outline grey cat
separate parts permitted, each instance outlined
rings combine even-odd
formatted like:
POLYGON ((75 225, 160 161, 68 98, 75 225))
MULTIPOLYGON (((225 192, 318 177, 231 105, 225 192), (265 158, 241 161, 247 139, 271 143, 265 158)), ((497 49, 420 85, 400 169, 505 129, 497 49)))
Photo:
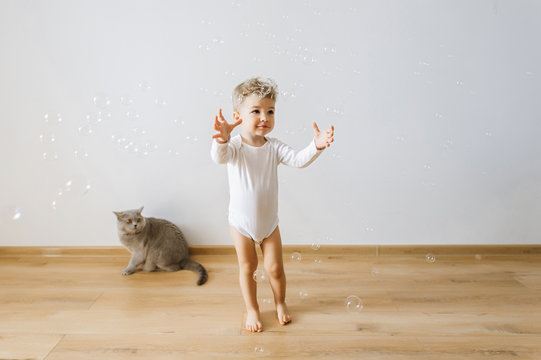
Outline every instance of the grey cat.
POLYGON ((141 216, 143 206, 139 209, 118 212, 112 211, 117 217, 117 225, 120 242, 129 250, 132 256, 127 268, 122 271, 122 275, 129 275, 135 273, 138 266, 141 265, 144 271, 153 271, 159 269, 167 271, 176 271, 184 269, 199 273, 198 285, 202 285, 207 281, 208 275, 206 269, 199 263, 189 258, 189 252, 188 245, 181 231, 175 224, 163 219, 141 216))

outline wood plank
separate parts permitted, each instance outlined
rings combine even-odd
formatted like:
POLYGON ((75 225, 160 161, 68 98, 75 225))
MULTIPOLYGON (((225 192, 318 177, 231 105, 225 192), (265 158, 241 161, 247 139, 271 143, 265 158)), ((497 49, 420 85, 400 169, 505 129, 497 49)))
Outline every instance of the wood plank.
POLYGON ((331 359, 540 359, 541 326, 541 256, 519 254, 476 257, 471 255, 438 255, 435 263, 427 263, 423 253, 402 255, 361 255, 295 247, 302 255, 302 261, 293 261, 284 253, 288 283, 287 300, 294 321, 285 327, 277 323, 269 282, 258 283, 258 288, 264 331, 258 335, 243 331, 244 306, 238 284, 237 256, 226 252, 194 255, 209 270, 209 280, 204 286, 195 286, 196 276, 191 271, 139 273, 123 277, 120 272, 126 266, 129 256, 101 251, 87 257, 80 250, 60 251, 61 256, 41 256, 36 252, 18 257, 13 254, 0 258, 0 359, 168 359, 172 358, 209 359, 298 358, 331 359), (360 296, 364 306, 361 312, 346 312, 345 300, 348 295, 360 296))
MULTIPOLYGON (((401 255, 424 255, 431 253, 438 255, 470 255, 474 256, 515 255, 541 255, 541 245, 531 244, 487 245, 372 245, 321 245, 318 251, 314 251, 310 245, 303 244, 291 245, 285 243, 283 247, 285 255, 293 252, 316 253, 328 255, 361 256, 373 255, 378 256, 401 255)), ((45 257, 76 256, 129 256, 129 252, 121 246, 72 246, 0 246, 0 257, 40 256, 45 257)), ((190 249, 190 255, 236 255, 233 245, 192 245, 190 249)))

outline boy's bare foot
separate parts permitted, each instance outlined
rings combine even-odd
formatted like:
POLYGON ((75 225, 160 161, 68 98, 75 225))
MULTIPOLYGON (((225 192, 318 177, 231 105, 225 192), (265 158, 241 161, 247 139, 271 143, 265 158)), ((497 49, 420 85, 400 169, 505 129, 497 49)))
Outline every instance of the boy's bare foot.
POLYGON ((251 332, 261 332, 262 330, 262 325, 259 312, 255 310, 247 310, 246 320, 245 325, 246 330, 250 331, 251 332))
POLYGON ((280 304, 276 304, 276 308, 278 320, 281 325, 284 325, 290 322, 291 322, 291 317, 288 310, 286 303, 285 302, 280 304))

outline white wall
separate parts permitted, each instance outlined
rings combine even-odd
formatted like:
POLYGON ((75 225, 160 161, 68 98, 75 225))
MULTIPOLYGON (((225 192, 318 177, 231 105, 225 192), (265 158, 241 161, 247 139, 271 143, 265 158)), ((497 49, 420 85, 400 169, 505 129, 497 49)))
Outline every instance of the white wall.
POLYGON ((540 243, 541 223, 541 106, 541 1, 250 1, 246 0, 212 1, 57 1, 1 0, 0 13, 0 245, 118 245, 113 211, 145 206, 145 215, 166 218, 182 226, 192 244, 230 244, 226 216, 228 198, 226 168, 212 163, 209 154, 212 119, 220 106, 231 120, 230 92, 236 84, 256 74, 274 78, 281 88, 274 136, 300 149, 312 139, 311 122, 315 120, 321 127, 336 126, 336 143, 306 170, 280 168, 280 217, 284 243, 361 244, 461 244, 540 243))

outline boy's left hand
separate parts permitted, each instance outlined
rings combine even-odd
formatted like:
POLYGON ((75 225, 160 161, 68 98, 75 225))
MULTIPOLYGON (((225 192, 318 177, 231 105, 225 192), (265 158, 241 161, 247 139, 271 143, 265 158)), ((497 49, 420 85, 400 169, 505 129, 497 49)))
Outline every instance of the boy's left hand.
POLYGON ((316 147, 318 150, 322 150, 330 146, 330 145, 334 140, 334 126, 332 126, 328 129, 324 131, 320 131, 316 123, 314 121, 313 126, 315 133, 314 139, 316 147))

